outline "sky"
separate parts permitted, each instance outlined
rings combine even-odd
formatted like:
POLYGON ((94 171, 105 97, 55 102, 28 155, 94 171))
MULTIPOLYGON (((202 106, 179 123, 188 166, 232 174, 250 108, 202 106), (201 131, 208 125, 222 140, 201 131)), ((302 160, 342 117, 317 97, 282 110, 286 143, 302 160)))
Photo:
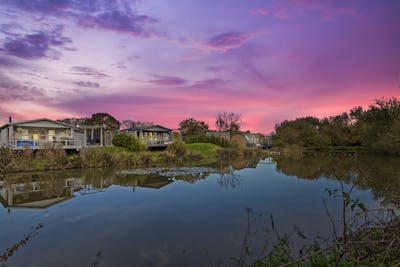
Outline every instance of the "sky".
POLYGON ((0 124, 6 123, 10 114, 14 121, 41 118, 60 119, 68 117, 90 117, 92 113, 105 112, 120 120, 149 121, 175 129, 181 120, 190 117, 207 122, 213 130, 218 112, 233 112, 241 115, 243 130, 265 133, 272 132, 275 124, 284 120, 305 116, 325 117, 339 114, 357 106, 368 107, 376 98, 400 97, 400 1, 394 0, 167 0, 0 0, 0 124))

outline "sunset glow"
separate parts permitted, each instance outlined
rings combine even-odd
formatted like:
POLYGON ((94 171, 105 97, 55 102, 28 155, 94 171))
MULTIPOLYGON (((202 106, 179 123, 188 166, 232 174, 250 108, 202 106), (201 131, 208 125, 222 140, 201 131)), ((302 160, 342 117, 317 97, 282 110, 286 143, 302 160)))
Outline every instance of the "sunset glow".
POLYGON ((144 0, 92 0, 88 1, 74 0, 1 0, 0 5, 0 125, 6 123, 10 115, 16 120, 41 118, 58 119, 68 117, 87 117, 96 112, 107 112, 119 120, 151 121, 175 129, 181 120, 190 117, 205 121, 213 128, 217 113, 225 111, 242 114, 242 129, 265 133, 271 132, 277 122, 307 115, 321 117, 339 114, 355 106, 366 106, 381 97, 400 97, 400 1, 390 0, 377 1, 357 0, 336 1, 332 0, 218 0, 176 0, 166 1, 144 0))

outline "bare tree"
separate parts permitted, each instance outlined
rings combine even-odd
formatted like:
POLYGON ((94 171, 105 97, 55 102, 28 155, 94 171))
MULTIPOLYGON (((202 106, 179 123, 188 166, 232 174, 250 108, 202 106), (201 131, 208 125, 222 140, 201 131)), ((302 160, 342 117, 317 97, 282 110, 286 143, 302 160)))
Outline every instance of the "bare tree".
POLYGON ((240 128, 241 123, 242 123, 240 114, 236 114, 232 112, 230 113, 225 112, 221 113, 218 113, 216 122, 216 126, 217 130, 222 131, 238 131, 240 128))

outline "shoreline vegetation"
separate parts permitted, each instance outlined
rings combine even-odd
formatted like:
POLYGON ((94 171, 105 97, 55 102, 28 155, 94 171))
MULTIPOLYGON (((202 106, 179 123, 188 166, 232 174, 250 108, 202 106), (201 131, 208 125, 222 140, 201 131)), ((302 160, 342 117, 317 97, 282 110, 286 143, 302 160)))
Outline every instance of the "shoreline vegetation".
POLYGON ((19 151, 14 151, 4 147, 0 148, 0 178, 6 177, 7 173, 34 171, 40 171, 70 169, 101 168, 126 168, 149 167, 170 165, 181 166, 204 166, 241 158, 249 159, 257 157, 258 158, 269 156, 275 152, 253 148, 228 147, 224 148, 218 145, 209 143, 200 143, 186 144, 180 140, 168 146, 165 151, 147 151, 145 150, 133 151, 125 147, 114 146, 106 147, 91 147, 83 149, 77 153, 67 153, 62 149, 53 146, 42 150, 36 151, 27 148, 19 151))
POLYGON ((365 110, 359 106, 352 109, 339 115, 320 119, 311 116, 299 118, 292 120, 286 120, 275 125, 275 133, 273 136, 273 146, 288 155, 298 155, 304 153, 320 152, 335 153, 377 154, 393 156, 400 156, 400 101, 393 97, 388 99, 383 98, 378 99, 365 110))

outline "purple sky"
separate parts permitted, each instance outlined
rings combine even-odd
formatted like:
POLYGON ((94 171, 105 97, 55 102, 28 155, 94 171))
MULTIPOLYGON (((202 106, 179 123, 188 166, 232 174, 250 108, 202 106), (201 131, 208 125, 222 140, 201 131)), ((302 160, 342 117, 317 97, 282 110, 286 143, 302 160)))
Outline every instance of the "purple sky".
POLYGON ((338 114, 358 105, 366 106, 381 97, 400 97, 400 1, 396 0, 212 0, 171 0, 167 1, 147 0, 0 0, 0 124, 6 123, 10 113, 15 120, 47 117, 52 119, 88 116, 96 112, 107 112, 121 121, 125 119, 150 121, 176 129, 180 121, 190 116, 207 122, 213 128, 217 113, 225 111, 242 114, 243 128, 265 133, 272 131, 275 123, 288 119, 309 115, 320 117, 338 114))

